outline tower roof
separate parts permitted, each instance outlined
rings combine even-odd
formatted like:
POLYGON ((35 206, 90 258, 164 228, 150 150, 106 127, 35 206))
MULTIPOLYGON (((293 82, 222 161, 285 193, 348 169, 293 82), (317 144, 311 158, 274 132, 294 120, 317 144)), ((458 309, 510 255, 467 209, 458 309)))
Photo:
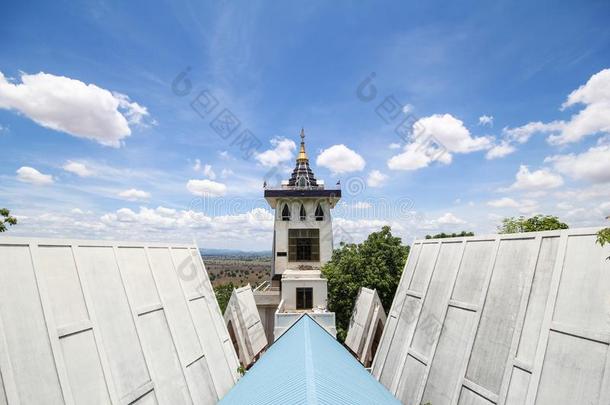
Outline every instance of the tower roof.
POLYGON ((306 152, 304 139, 305 137, 304 129, 301 129, 300 137, 301 137, 300 149, 296 161, 296 165, 288 182, 288 186, 300 189, 309 189, 318 187, 318 184, 314 174, 309 165, 309 160, 306 152))

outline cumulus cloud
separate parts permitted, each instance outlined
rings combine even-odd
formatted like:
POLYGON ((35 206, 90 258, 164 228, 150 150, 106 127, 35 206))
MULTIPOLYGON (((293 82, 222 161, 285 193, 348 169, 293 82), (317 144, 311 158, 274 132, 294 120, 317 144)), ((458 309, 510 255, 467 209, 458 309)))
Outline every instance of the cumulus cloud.
POLYGON ((536 201, 527 199, 520 200, 518 201, 507 197, 489 201, 487 203, 488 206, 496 208, 512 208, 517 209, 521 213, 531 213, 538 209, 538 204, 536 201))
POLYGON ((542 169, 530 172, 526 165, 521 165, 516 175, 516 181, 507 189, 501 191, 514 190, 537 191, 542 190, 556 188, 564 184, 562 177, 558 174, 554 173, 547 169, 542 169))
POLYGON ((610 134, 610 69, 605 69, 592 76, 586 83, 570 93, 561 107, 562 110, 579 105, 584 106, 581 110, 571 116, 569 120, 558 120, 547 123, 539 122, 532 122, 516 128, 505 128, 505 134, 516 141, 522 143, 526 142, 534 133, 548 134, 547 141, 552 145, 562 145, 580 141, 584 137, 600 133, 610 134))
POLYGON ((85 164, 78 162, 71 161, 67 161, 62 167, 64 170, 72 173, 77 175, 81 177, 88 177, 93 175, 93 173, 85 164))
POLYGON ((404 146, 403 152, 390 158, 387 163, 388 167, 393 170, 415 170, 426 167, 435 161, 445 164, 450 164, 452 160, 452 155, 436 145, 431 144, 410 143, 404 146))
POLYGON ((585 180, 596 183, 610 182, 610 145, 600 145, 602 146, 593 147, 582 153, 578 154, 555 155, 545 159, 545 163, 551 163, 556 171, 572 178, 579 180, 585 180))
POLYGON ((200 159, 195 159, 195 162, 192 168, 195 171, 200 171, 202 166, 201 167, 201 163, 200 159))
POLYGON ((450 152, 461 153, 467 153, 487 149, 491 146, 491 137, 484 136, 478 137, 473 137, 470 132, 464 125, 462 121, 454 117, 450 114, 436 114, 431 116, 420 119, 413 125, 417 132, 415 135, 419 138, 427 138, 429 135, 433 137, 450 152))
POLYGON ((93 84, 87 84, 81 81, 62 76, 57 76, 41 72, 36 74, 21 74, 21 83, 12 83, 0 71, 0 108, 14 110, 26 116, 42 126, 78 137, 93 140, 103 145, 115 147, 119 147, 123 139, 131 134, 130 124, 141 124, 144 117, 148 116, 147 109, 135 102, 130 101, 129 97, 123 94, 110 92, 93 84))
POLYGON ((492 207, 497 208, 515 208, 519 207, 519 203, 513 199, 511 198, 505 197, 503 198, 489 201, 487 204, 492 207))
POLYGON ((451 225, 464 224, 467 222, 460 218, 459 218, 452 213, 448 212, 447 212, 437 219, 435 221, 439 224, 446 225, 451 225))
POLYGON ((195 195, 202 197, 218 197, 226 195, 227 188, 225 184, 213 181, 206 179, 200 180, 196 179, 192 179, 187 182, 186 188, 187 186, 188 191, 195 195))
POLYGON ((339 145, 334 145, 322 151, 318 156, 316 162, 318 166, 326 167, 335 174, 348 173, 363 170, 365 166, 366 162, 360 155, 343 144, 337 144, 339 145))
POLYGON ((489 126, 493 126, 493 122, 494 118, 493 116, 483 115, 479 117, 479 125, 485 126, 485 125, 489 126))
POLYGON ((255 155, 256 160, 258 160, 260 164, 266 167, 273 167, 285 162, 292 160, 294 151, 296 150, 296 146, 295 142, 287 138, 275 137, 269 141, 273 147, 273 148, 255 155))
POLYGON ((367 178, 367 185, 370 187, 380 187, 384 184, 388 177, 388 176, 382 173, 381 171, 377 170, 372 170, 369 174, 367 178))
POLYGON ((401 144, 399 143, 392 143, 387 146, 391 149, 399 149, 401 148, 401 144))
POLYGON ((118 192, 118 196, 122 198, 130 201, 145 200, 150 198, 150 193, 145 191, 132 188, 131 189, 125 190, 119 193, 118 192))
POLYGON ((490 160, 503 157, 508 155, 516 151, 516 147, 505 141, 503 141, 498 144, 493 146, 486 154, 486 159, 490 160))
POLYGON ((252 237, 254 232, 262 232, 266 234, 273 229, 273 223, 274 217, 272 213, 262 208, 255 208, 245 213, 230 215, 209 216, 201 212, 190 210, 177 210, 161 206, 155 208, 140 207, 138 211, 127 208, 121 208, 114 212, 104 214, 100 219, 103 224, 120 229, 137 229, 141 231, 147 229, 167 230, 202 229, 208 229, 212 232, 220 232, 226 237, 230 235, 240 236, 240 240, 248 236, 252 237))
POLYGON ((37 185, 43 185, 52 184, 54 181, 51 175, 44 174, 37 170, 31 167, 23 166, 16 171, 18 180, 24 182, 37 185))
POLYGON ((436 114, 419 119, 413 126, 413 133, 411 137, 411 142, 405 145, 401 154, 391 157, 388 161, 388 168, 395 170, 414 170, 425 167, 435 161, 448 164, 452 161, 452 153, 469 153, 481 150, 489 149, 492 145, 493 138, 487 136, 473 137, 462 121, 449 114, 436 114))

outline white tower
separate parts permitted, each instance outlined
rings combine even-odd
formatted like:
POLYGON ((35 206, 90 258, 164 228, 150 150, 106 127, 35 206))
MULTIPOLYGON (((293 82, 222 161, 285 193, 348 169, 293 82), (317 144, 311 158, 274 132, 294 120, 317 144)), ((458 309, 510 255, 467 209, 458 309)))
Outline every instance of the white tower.
POLYGON ((275 339, 304 312, 307 312, 331 333, 335 334, 334 313, 327 312, 327 280, 321 277, 321 266, 331 258, 333 249, 331 210, 341 198, 341 189, 325 189, 323 182, 316 179, 310 167, 304 141, 304 131, 301 129, 301 139, 300 150, 296 160, 296 165, 289 180, 283 182, 279 188, 265 188, 264 195, 266 200, 275 211, 272 272, 271 287, 279 288, 281 301, 275 314, 274 331, 275 339))

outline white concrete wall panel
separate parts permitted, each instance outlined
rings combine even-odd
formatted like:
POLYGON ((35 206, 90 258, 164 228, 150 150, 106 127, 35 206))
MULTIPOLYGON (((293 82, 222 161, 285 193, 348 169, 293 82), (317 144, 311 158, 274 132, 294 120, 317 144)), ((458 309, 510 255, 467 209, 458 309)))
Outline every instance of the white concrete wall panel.
POLYGON ((604 405, 610 403, 610 294, 610 246, 602 247, 595 242, 598 229, 587 228, 530 233, 415 241, 397 292, 372 369, 373 375, 406 404, 431 403, 435 405, 541 404, 546 405, 582 403, 604 405))
POLYGON ((474 320, 474 313, 466 310, 449 306, 434 358, 432 362, 423 396, 423 403, 442 404, 451 403, 452 397, 461 384, 462 376, 462 365, 468 355, 469 336, 474 320))
POLYGON ((377 333, 377 329, 382 331, 387 319, 380 299, 376 291, 361 286, 356 300, 350 321, 345 343, 365 367, 370 367, 375 354, 374 350, 379 347, 379 341, 380 337, 377 333))
POLYGON ((237 377, 237 361, 224 324, 208 278, 195 246, 95 241, 77 241, 2 237, 0 241, 0 393, 0 404, 140 404, 213 404, 232 387, 237 377))
POLYGON ((25 246, 0 246, 0 255, 2 262, 0 269, 0 296, 3 302, 0 306, 1 332, 8 358, 1 362, 3 381, 11 379, 16 391, 12 394, 26 404, 42 403, 49 404, 62 404, 63 400, 42 307, 29 247, 25 246))
POLYGON ((87 280, 89 285, 93 286, 90 291, 92 302, 100 332, 105 348, 112 377, 120 400, 133 394, 137 389, 150 381, 150 377, 143 354, 134 322, 119 272, 112 247, 81 247, 77 256, 79 266, 87 280))
POLYGON ((224 316, 224 320, 228 327, 233 328, 239 353, 238 353, 240 361, 244 367, 250 366, 259 354, 266 348, 268 343, 256 303, 253 292, 249 284, 248 286, 237 289, 234 289, 226 308, 224 316))

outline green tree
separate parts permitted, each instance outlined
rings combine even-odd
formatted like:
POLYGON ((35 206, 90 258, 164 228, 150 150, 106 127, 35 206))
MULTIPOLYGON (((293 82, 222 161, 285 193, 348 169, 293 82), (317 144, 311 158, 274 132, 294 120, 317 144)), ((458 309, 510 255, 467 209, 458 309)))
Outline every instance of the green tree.
POLYGON ((459 233, 455 233, 447 234, 443 232, 435 235, 427 235, 426 234, 425 239, 435 239, 444 238, 459 237, 474 236, 473 232, 462 231, 459 233))
POLYGON ((567 224, 560 221, 558 217, 549 215, 536 215, 527 219, 524 216, 504 218, 500 226, 498 226, 498 233, 502 234, 528 232, 553 230, 560 229, 567 229, 569 228, 567 224))
POLYGON ((354 304, 360 287, 376 289, 385 310, 389 312, 409 251, 409 246, 403 245, 401 239, 392 235, 390 227, 385 226, 378 232, 371 233, 365 241, 359 244, 341 244, 340 248, 335 250, 330 261, 323 266, 322 271, 323 276, 328 280, 328 308, 336 314, 337 338, 343 342, 346 336, 354 304))
POLYGON ((6 208, 0 208, 0 232, 4 232, 7 231, 7 223, 9 227, 17 224, 17 219, 14 217, 10 215, 10 211, 6 208))
POLYGON ((222 313, 224 314, 225 310, 227 306, 233 291, 235 288, 234 284, 231 282, 219 285, 213 288, 216 296, 217 301, 220 307, 222 313))

